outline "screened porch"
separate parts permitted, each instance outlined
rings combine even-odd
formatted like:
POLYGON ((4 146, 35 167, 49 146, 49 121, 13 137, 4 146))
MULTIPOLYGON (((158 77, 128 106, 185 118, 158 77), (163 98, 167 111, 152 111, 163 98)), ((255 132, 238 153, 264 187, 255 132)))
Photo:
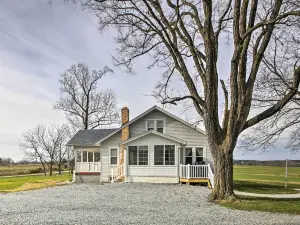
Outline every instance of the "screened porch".
POLYGON ((75 166, 75 171, 78 172, 100 172, 101 168, 100 157, 100 152, 82 151, 76 151, 75 160, 76 161, 75 166))

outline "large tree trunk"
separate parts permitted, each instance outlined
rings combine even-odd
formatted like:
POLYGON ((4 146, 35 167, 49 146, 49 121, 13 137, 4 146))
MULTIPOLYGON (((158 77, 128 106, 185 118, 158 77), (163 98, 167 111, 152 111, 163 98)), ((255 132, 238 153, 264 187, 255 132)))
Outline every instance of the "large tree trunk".
POLYGON ((217 200, 219 200, 230 199, 234 197, 233 186, 233 154, 230 150, 219 147, 221 148, 217 150, 214 155, 214 188, 212 194, 212 199, 217 200))

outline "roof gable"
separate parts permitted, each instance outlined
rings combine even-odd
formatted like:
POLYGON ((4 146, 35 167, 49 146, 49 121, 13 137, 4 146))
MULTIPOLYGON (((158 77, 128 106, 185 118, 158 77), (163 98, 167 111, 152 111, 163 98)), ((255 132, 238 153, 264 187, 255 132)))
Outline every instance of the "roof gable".
POLYGON ((138 116, 131 120, 127 123, 122 126, 118 129, 117 129, 113 132, 99 140, 97 143, 98 144, 110 137, 114 135, 116 133, 124 128, 124 127, 129 126, 129 125, 143 117, 149 113, 155 110, 157 110, 167 115, 193 129, 194 129, 202 134, 206 135, 204 131, 196 127, 180 118, 169 112, 155 105, 138 116))
POLYGON ((135 140, 150 134, 154 134, 158 136, 163 137, 167 139, 172 140, 181 144, 186 145, 187 143, 187 142, 181 139, 168 135, 152 130, 150 131, 146 131, 135 136, 124 141, 118 143, 119 145, 128 143, 135 140))

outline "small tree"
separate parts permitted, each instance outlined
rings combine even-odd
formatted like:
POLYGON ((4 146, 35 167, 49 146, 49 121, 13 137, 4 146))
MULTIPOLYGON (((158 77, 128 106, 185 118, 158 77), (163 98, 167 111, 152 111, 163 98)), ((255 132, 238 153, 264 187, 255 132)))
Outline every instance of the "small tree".
POLYGON ((119 114, 117 108, 117 103, 115 94, 112 90, 108 90, 97 92, 97 83, 106 73, 113 72, 109 68, 105 67, 101 70, 95 70, 89 71, 89 67, 81 63, 73 65, 61 75, 60 83, 61 85, 60 92, 61 90, 61 98, 54 104, 54 108, 64 111, 69 122, 75 127, 79 129, 94 129, 103 125, 110 125, 119 121, 119 114))
POLYGON ((66 126, 52 126, 48 128, 42 125, 37 125, 35 128, 26 132, 22 135, 22 139, 19 144, 20 147, 23 151, 27 159, 33 160, 37 158, 40 162, 42 164, 45 176, 46 176, 46 165, 49 170, 49 175, 52 176, 53 166, 56 162, 59 168, 59 173, 61 174, 62 161, 67 152, 67 148, 65 146, 67 139, 66 130, 66 126))

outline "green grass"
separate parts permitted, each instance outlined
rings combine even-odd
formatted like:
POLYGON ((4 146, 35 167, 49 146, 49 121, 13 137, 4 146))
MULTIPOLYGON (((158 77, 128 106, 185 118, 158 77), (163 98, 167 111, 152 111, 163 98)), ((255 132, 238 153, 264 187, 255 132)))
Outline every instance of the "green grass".
MULTIPOLYGON (((0 165, 0 176, 7 176, 20 175, 29 174, 33 173, 32 170, 37 170, 35 169, 41 168, 42 170, 42 165, 40 164, 20 164, 16 165, 12 164, 13 165, 4 165, 6 166, 0 165)), ((57 166, 55 165, 53 166, 54 170, 57 170, 57 166)))
POLYGON ((242 210, 253 211, 264 211, 276 213, 282 213, 295 214, 300 215, 300 199, 275 199, 263 198, 243 197, 238 197, 238 200, 233 202, 220 202, 221 205, 229 208, 242 210))
MULTIPOLYGON (((263 194, 284 194, 299 193, 299 191, 294 190, 295 188, 300 189, 300 168, 298 167, 288 168, 288 188, 285 189, 285 167, 259 166, 234 166, 234 189, 239 191, 263 194)), ((229 202, 223 201, 219 202, 220 205, 230 208, 251 211, 263 211, 294 214, 300 214, 300 199, 278 199, 238 196, 236 201, 229 202)))
POLYGON ((277 194, 284 193, 298 193, 293 189, 300 189, 300 167, 293 167, 288 169, 288 187, 289 188, 285 189, 285 167, 260 166, 234 166, 234 181, 235 185, 234 188, 239 191, 249 192, 254 193, 277 194))
POLYGON ((52 176, 33 175, 18 177, 2 178, 0 176, 0 192, 4 193, 20 191, 37 189, 46 187, 55 186, 57 183, 70 180, 72 175, 68 174, 64 174, 60 175, 56 174, 52 176))

